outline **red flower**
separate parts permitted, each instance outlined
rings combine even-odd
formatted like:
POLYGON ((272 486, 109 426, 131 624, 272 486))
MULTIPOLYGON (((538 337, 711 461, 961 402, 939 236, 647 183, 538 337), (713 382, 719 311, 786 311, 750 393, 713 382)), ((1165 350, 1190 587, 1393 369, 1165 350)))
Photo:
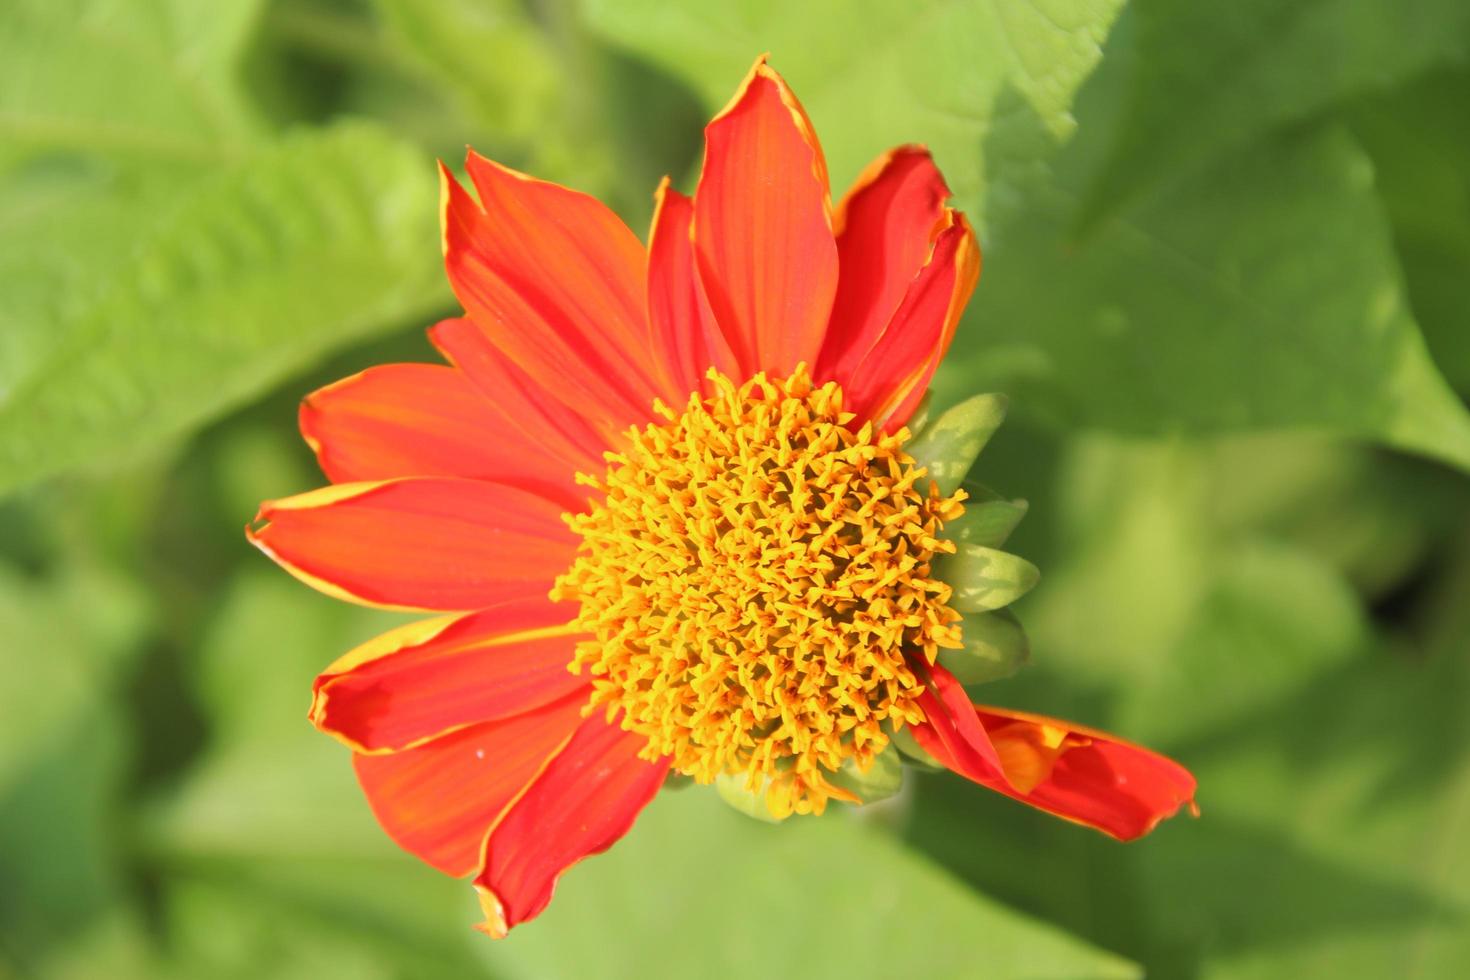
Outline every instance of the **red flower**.
POLYGON ((976 240, 925 149, 905 146, 879 157, 833 212, 821 148, 795 96, 762 58, 708 129, 703 174, 692 200, 661 185, 648 248, 595 199, 468 155, 478 202, 443 172, 443 244, 450 281, 467 314, 434 326, 429 336, 452 365, 397 364, 373 368, 310 395, 300 425, 334 486, 263 505, 249 538, 296 577, 331 595, 359 603, 449 614, 389 632, 336 662, 316 682, 311 721, 347 744, 372 809, 393 840, 446 874, 475 877, 493 936, 541 913, 564 869, 621 838, 673 769, 698 779, 742 775, 776 813, 820 811, 829 798, 861 802, 829 777, 848 762, 863 770, 905 724, 928 754, 960 774, 1034 806, 1125 839, 1139 836, 1191 798, 1195 781, 1174 762, 1106 735, 1050 719, 973 705, 935 656, 961 638, 949 586, 932 575, 931 559, 953 549, 941 528, 963 510, 964 492, 941 496, 903 450, 909 419, 947 347, 980 271, 976 240))

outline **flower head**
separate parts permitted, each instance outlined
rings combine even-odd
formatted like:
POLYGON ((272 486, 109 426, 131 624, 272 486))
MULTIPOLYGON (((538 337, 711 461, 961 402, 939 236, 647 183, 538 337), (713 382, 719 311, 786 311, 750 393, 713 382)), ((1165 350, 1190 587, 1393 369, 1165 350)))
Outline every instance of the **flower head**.
POLYGON ((338 599, 442 614, 388 633, 341 658, 317 679, 311 721, 347 744, 373 811, 396 842, 445 873, 473 877, 494 936, 541 913, 564 869, 618 840, 672 771, 704 783, 734 780, 777 818, 870 799, 858 776, 897 746, 1017 799, 1124 839, 1139 836, 1191 799, 1195 782, 1178 764, 1099 732, 1043 717, 972 705, 962 685, 1015 665, 1020 628, 998 608, 1020 591, 996 584, 1025 563, 998 550, 1015 507, 970 496, 959 484, 999 403, 953 412, 912 435, 910 425, 979 275, 979 248, 926 150, 905 146, 880 156, 833 211, 820 145, 794 94, 760 58, 730 103, 709 125, 703 171, 692 199, 662 184, 647 247, 595 200, 470 155, 467 167, 478 201, 444 170, 443 244, 449 279, 466 313, 429 331, 450 364, 378 366, 314 393, 302 404, 301 427, 333 486, 263 505, 250 540, 299 578, 338 599))

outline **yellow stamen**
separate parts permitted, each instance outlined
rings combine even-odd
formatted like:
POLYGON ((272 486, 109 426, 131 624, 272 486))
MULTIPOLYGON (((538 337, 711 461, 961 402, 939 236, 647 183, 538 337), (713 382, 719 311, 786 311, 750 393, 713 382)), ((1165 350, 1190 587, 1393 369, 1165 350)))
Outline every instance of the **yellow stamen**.
POLYGON ((669 757, 672 767, 706 784, 722 773, 744 774, 750 790, 765 786, 765 802, 775 816, 822 811, 828 798, 855 799, 825 778, 851 758, 864 772, 889 741, 882 728, 924 719, 914 700, 923 689, 905 655, 933 661, 939 648, 960 646, 959 615, 947 606, 951 588, 931 576, 930 560, 955 548, 938 536, 944 522, 961 515, 964 491, 942 498, 902 449, 908 430, 885 435, 868 423, 852 430, 837 384, 814 385, 804 367, 782 382, 759 375, 739 387, 713 370, 714 396, 692 395, 682 415, 656 404, 665 422, 630 431, 630 447, 609 455, 606 475, 577 478, 606 496, 587 513, 566 517, 582 540, 576 561, 553 587, 552 597, 581 602, 578 625, 594 637, 578 644, 572 670, 588 669, 593 678, 593 702, 649 740, 645 758, 669 757))

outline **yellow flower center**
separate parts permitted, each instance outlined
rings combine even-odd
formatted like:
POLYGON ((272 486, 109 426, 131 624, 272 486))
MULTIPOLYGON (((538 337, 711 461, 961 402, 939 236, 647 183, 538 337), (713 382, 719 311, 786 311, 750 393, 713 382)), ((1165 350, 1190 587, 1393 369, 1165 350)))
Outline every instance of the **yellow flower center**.
POLYGON ((566 517, 582 539, 575 563, 553 586, 553 598, 580 601, 579 625, 593 637, 578 644, 572 670, 588 669, 594 681, 592 706, 620 713, 622 727, 647 737, 646 759, 669 758, 672 768, 706 784, 722 774, 741 775, 752 792, 764 786, 766 805, 775 816, 822 811, 828 798, 857 799, 826 778, 847 763, 864 772, 889 741, 884 729, 924 719, 914 700, 923 688, 906 656, 933 661, 939 647, 959 646, 958 614, 947 606, 951 589, 931 576, 931 560, 955 547, 938 536, 944 522, 962 514, 964 492, 942 498, 902 449, 909 432, 880 433, 869 422, 854 430, 836 383, 815 387, 804 367, 782 382, 759 375, 740 387, 713 371, 714 396, 692 395, 682 415, 656 404, 665 422, 631 430, 626 450, 607 454, 607 473, 577 478, 606 496, 586 513, 566 517))

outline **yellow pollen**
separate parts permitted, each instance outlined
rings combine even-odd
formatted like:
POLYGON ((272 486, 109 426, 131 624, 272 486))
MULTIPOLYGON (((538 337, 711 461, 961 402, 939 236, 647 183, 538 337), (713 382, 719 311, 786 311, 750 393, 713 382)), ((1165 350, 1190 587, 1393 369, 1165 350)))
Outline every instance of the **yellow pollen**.
POLYGON ((682 415, 655 404, 664 422, 629 431, 629 448, 609 454, 606 475, 577 477, 604 496, 585 513, 565 517, 582 539, 574 564, 555 582, 552 598, 581 602, 578 624, 592 635, 577 645, 572 669, 591 673, 594 694, 589 711, 602 707, 628 730, 647 737, 646 759, 668 758, 672 768, 706 784, 722 774, 742 775, 752 792, 764 787, 766 805, 775 816, 822 811, 828 799, 858 800, 826 778, 850 760, 862 772, 889 743, 885 730, 924 719, 914 700, 923 688, 909 658, 933 662, 939 648, 960 646, 959 615, 947 605, 952 590, 931 575, 931 559, 955 547, 939 537, 943 524, 963 513, 964 491, 943 498, 903 449, 908 430, 885 435, 868 422, 853 430, 836 383, 815 386, 803 365, 784 382, 758 375, 740 387, 713 370, 714 395, 692 395, 682 415))

